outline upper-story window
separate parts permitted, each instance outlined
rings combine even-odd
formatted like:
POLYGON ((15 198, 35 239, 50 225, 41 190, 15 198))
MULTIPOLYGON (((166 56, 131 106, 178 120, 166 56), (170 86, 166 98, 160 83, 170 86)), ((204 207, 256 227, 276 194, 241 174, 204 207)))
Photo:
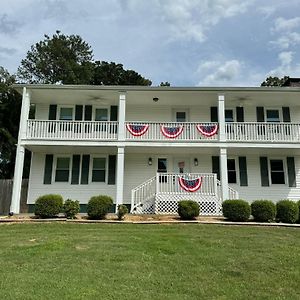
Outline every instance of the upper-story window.
POLYGON ((233 109, 226 109, 225 112, 225 122, 234 122, 234 114, 233 109))
POLYGON ((266 112, 266 121, 269 122, 278 122, 279 124, 280 120, 280 115, 279 110, 275 109, 267 109, 266 112))
POLYGON ((177 111, 176 114, 176 122, 185 122, 187 121, 186 112, 184 111, 177 111))
POLYGON ((106 108, 96 108, 95 111, 95 121, 108 121, 108 109, 106 108))
POLYGON ((71 107, 62 107, 60 108, 59 119, 62 120, 69 121, 73 120, 73 108, 71 107))

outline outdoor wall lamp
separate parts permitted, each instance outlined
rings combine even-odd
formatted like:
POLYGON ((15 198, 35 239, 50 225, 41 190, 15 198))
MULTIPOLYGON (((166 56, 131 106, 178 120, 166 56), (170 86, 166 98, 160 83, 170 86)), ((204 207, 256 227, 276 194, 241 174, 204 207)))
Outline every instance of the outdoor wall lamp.
POLYGON ((196 158, 194 158, 194 166, 198 166, 198 159, 196 158))
POLYGON ((148 165, 151 166, 152 164, 152 158, 150 156, 148 159, 148 165))
POLYGON ((158 102, 159 98, 158 97, 154 97, 153 100, 154 102, 158 102))

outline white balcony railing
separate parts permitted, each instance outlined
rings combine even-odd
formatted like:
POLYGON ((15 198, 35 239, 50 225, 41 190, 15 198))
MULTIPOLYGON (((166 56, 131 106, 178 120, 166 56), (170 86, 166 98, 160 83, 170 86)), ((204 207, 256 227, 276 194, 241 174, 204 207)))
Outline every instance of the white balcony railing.
POLYGON ((65 140, 116 140, 118 133, 118 122, 94 121, 60 121, 28 120, 27 123, 27 130, 26 135, 28 139, 65 140))

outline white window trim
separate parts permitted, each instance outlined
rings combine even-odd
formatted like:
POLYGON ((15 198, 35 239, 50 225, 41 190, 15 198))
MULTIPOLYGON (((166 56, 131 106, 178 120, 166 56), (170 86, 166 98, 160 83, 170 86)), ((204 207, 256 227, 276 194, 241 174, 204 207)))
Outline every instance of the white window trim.
POLYGON ((96 109, 107 109, 108 117, 108 123, 110 120, 110 106, 93 106, 92 113, 92 120, 95 121, 96 113, 96 109))
MULTIPOLYGON (((228 181, 228 183, 232 185, 236 185, 240 186, 240 178, 239 173, 240 175, 239 168, 238 157, 227 157, 227 160, 234 160, 235 162, 236 179, 236 183, 229 183, 228 181)), ((228 166, 227 168, 227 177, 228 175, 228 166)))
MULTIPOLYGON (((57 114, 56 119, 59 120, 60 120, 60 112, 62 107, 63 108, 72 108, 72 121, 76 120, 75 119, 75 106, 73 105, 58 105, 57 108, 58 108, 57 110, 57 114)), ((62 121, 68 121, 66 120, 61 120, 62 121)))
POLYGON ((269 186, 287 186, 288 184, 288 178, 286 160, 284 158, 280 157, 268 157, 268 162, 269 180, 269 186), (271 174, 271 165, 270 161, 273 160, 281 160, 283 163, 284 179, 285 183, 283 184, 274 184, 272 183, 271 174))
MULTIPOLYGON (((233 122, 238 122, 236 121, 237 119, 236 112, 236 108, 230 107, 225 107, 224 112, 224 121, 225 119, 225 111, 228 110, 232 110, 233 112, 233 122)), ((226 123, 230 123, 232 122, 228 122, 226 123)))
MULTIPOLYGON (((283 121, 282 108, 280 107, 264 107, 264 114, 265 122, 268 123, 270 122, 267 122, 267 111, 270 110, 277 110, 279 113, 279 123, 282 123, 283 121)), ((271 121, 270 123, 272 123, 271 121)))
POLYGON ((108 182, 108 155, 94 154, 90 154, 90 158, 89 173, 89 184, 107 184, 108 182), (105 181, 103 182, 98 182, 92 181, 93 162, 93 160, 94 158, 105 158, 105 181))
POLYGON ((58 154, 53 156, 54 158, 53 170, 52 175, 52 182, 54 182, 56 184, 70 184, 71 182, 71 177, 72 173, 71 173, 73 165, 72 155, 66 155, 62 154, 60 155, 58 154), (59 158, 68 158, 70 159, 69 170, 69 174, 68 181, 60 182, 59 182, 55 180, 56 178, 57 160, 59 158))
POLYGON ((178 108, 174 107, 172 109, 172 119, 171 117, 172 122, 176 122, 176 113, 179 112, 185 112, 186 114, 186 122, 190 122, 190 112, 189 108, 185 108, 183 109, 179 107, 178 108))

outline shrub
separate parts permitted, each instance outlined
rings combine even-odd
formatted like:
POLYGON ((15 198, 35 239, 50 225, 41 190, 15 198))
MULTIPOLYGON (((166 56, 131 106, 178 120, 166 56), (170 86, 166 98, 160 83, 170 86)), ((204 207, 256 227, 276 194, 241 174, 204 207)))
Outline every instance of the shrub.
POLYGON ((197 202, 190 200, 183 200, 178 202, 178 213, 181 219, 186 220, 191 220, 199 216, 200 210, 199 204, 197 202))
POLYGON ((278 202, 277 203, 276 208, 277 206, 277 214, 276 216, 278 221, 280 222, 289 223, 296 223, 299 217, 299 207, 296 202, 289 200, 282 200, 278 202))
POLYGON ((251 210, 249 203, 243 200, 239 199, 235 200, 225 200, 222 205, 223 213, 224 217, 231 221, 246 221, 248 220, 250 216, 251 210))
POLYGON ((106 215, 109 211, 113 204, 113 201, 111 197, 104 195, 98 195, 100 196, 95 196, 90 199, 87 205, 87 212, 88 216, 92 219, 104 219, 106 215))
POLYGON ((35 209, 34 214, 42 218, 49 218, 57 216, 61 211, 62 209, 63 203, 63 199, 61 195, 52 194, 49 194, 41 196, 36 200, 35 205, 35 209))
POLYGON ((276 206, 272 201, 266 200, 255 200, 251 205, 251 213, 254 218, 255 221, 262 222, 269 222, 274 220, 276 216, 276 206))
POLYGON ((298 202, 299 215, 298 219, 298 223, 300 223, 300 199, 298 202))
POLYGON ((126 205, 122 204, 118 205, 118 210, 117 212, 118 220, 122 220, 125 215, 126 214, 128 213, 128 209, 126 205))
POLYGON ((65 217, 69 219, 73 219, 76 218, 76 214, 78 214, 80 210, 79 200, 75 200, 67 199, 64 204, 63 207, 63 211, 65 215, 65 217))

